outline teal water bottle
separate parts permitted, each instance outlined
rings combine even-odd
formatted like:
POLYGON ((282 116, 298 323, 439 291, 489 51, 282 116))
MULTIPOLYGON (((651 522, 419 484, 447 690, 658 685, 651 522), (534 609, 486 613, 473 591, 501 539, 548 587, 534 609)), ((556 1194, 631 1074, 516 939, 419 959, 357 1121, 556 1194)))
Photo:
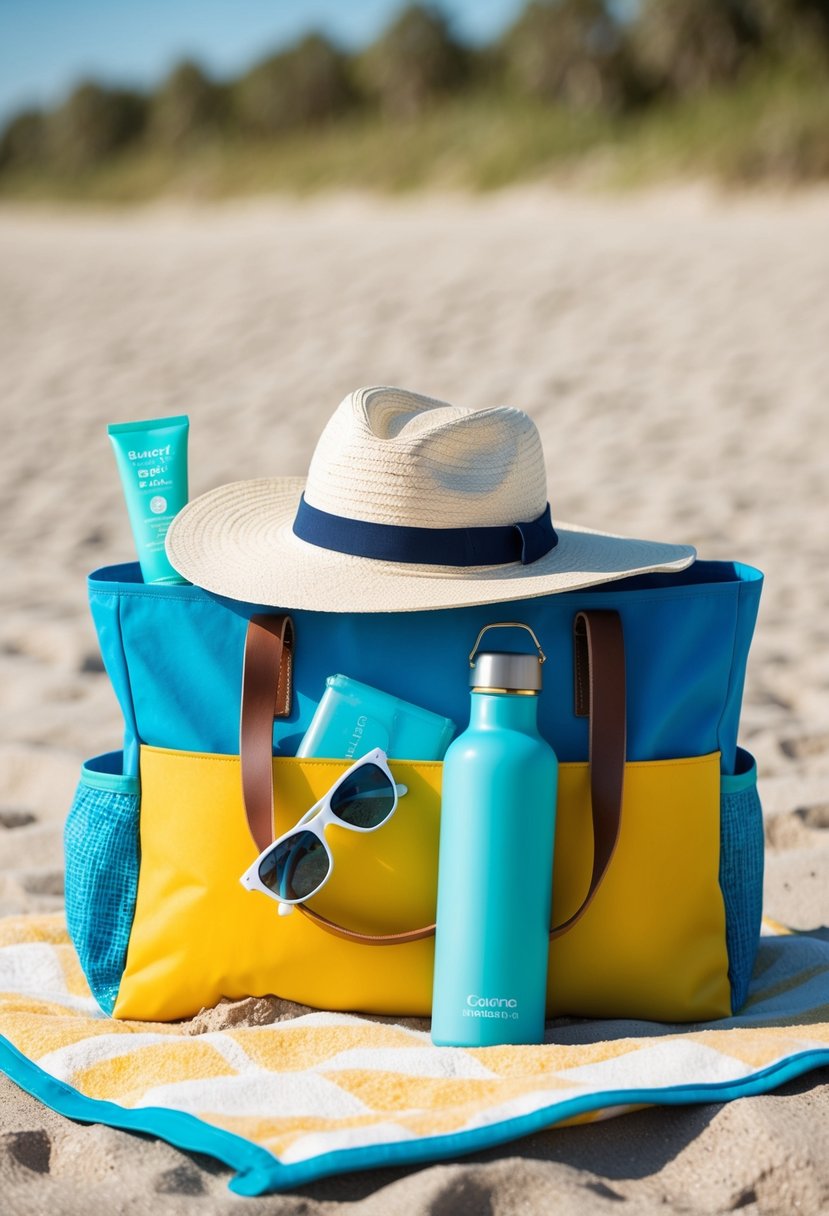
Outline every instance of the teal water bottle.
POLYGON ((538 732, 537 706, 544 655, 532 629, 514 622, 499 622, 482 629, 470 656, 471 712, 468 729, 451 744, 444 759, 442 797, 431 1040, 436 1044, 473 1047, 543 1042, 544 1033, 558 765, 554 751, 538 732), (539 654, 476 652, 486 630, 508 625, 522 627, 531 633, 539 654))

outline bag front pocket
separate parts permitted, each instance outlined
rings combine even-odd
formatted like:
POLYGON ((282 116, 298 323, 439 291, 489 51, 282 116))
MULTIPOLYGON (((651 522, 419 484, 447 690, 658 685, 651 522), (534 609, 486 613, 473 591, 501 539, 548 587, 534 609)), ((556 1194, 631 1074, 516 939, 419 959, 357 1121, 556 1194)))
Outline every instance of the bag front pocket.
POLYGON ((105 1013, 112 1013, 122 977, 134 911, 139 871, 139 779, 122 774, 123 753, 114 751, 85 761, 64 830, 66 915, 68 929, 93 995, 105 1013))
MULTIPOLYGON (((244 814, 239 756, 184 752, 144 746, 141 753, 141 870, 134 921, 115 1017, 167 1020, 188 1016, 224 997, 232 999, 269 994, 323 1008, 388 1013, 428 1014, 431 1002, 433 943, 430 939, 384 948, 345 942, 320 929, 299 912, 280 918, 273 898, 244 889, 239 880, 257 855, 244 814)), ((441 763, 390 761, 394 777, 409 788, 389 822, 369 837, 332 825, 327 832, 335 862, 331 879, 311 904, 316 911, 351 928, 370 933, 408 929, 435 919, 441 763)), ((273 760, 276 836, 284 832, 351 766, 348 760, 277 758, 273 760)))
MULTIPOLYGON (((222 999, 271 994, 320 1008, 400 1015, 428 1015, 432 1004, 433 938, 384 946, 342 941, 297 913, 280 918, 274 899, 244 889, 239 880, 256 855, 243 808, 239 757, 182 752, 144 746, 141 759, 141 874, 125 970, 114 1012, 116 1017, 168 1020, 187 1016, 222 999)), ((622 824, 617 850, 601 888, 581 922, 550 946, 549 1012, 684 1021, 728 1015, 730 1002, 723 899, 718 882, 720 798, 719 754, 684 760, 627 764, 622 824)), ((409 788, 389 822, 369 837, 332 825, 328 837, 335 863, 330 880, 310 905, 329 920, 366 934, 416 929, 434 921, 442 764, 390 760, 394 777, 409 788)), ((593 854, 588 764, 561 764, 554 871, 554 920, 559 924, 579 906, 589 885, 593 854)), ((275 835, 285 832, 350 765, 341 760, 280 758, 274 759, 275 835)))

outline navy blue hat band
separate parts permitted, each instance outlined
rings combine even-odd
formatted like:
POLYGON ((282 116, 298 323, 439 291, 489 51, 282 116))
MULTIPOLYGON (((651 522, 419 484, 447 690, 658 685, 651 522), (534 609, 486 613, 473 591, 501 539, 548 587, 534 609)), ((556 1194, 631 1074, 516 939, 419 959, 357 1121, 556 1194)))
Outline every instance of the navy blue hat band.
POLYGON ((302 495, 293 525, 294 534, 308 543, 333 551, 379 560, 404 563, 465 567, 509 564, 519 561, 525 565, 533 563, 553 549, 559 541, 553 526, 549 503, 535 520, 500 526, 445 528, 431 528, 384 524, 341 517, 311 506, 302 495))

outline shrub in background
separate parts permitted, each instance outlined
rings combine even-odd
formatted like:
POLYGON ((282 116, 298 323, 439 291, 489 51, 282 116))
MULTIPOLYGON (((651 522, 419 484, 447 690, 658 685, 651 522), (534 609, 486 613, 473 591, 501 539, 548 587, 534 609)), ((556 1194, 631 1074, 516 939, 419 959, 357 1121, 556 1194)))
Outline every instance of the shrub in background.
POLYGON ((740 0, 645 0, 631 31, 632 46, 637 64, 644 78, 659 90, 678 96, 701 95, 710 88, 734 82, 749 56, 758 44, 758 31, 745 4, 740 0))
POLYGON ((359 59, 357 66, 358 76, 368 96, 379 104, 383 111, 394 117, 406 119, 415 118, 437 99, 461 86, 467 78, 470 57, 453 35, 448 22, 439 10, 427 5, 414 4, 404 9, 377 41, 359 59))
POLYGON ((578 110, 619 110, 639 95, 627 50, 625 34, 606 0, 531 0, 514 24, 503 37, 501 45, 506 80, 512 89, 530 96, 563 104, 578 110))
POLYGON ((167 147, 179 148, 215 131, 221 123, 226 111, 225 90, 210 80, 196 63, 185 60, 175 67, 152 97, 150 105, 149 136, 167 147))
POLYGON ((829 0, 744 0, 749 17, 754 24, 766 50, 775 58, 785 58, 793 54, 811 59, 829 60, 829 0))
POLYGON ((257 65, 241 78, 234 90, 234 110, 241 124, 250 131, 264 135, 271 135, 293 128, 313 125, 332 119, 348 108, 354 102, 354 91, 350 78, 347 57, 320 34, 312 34, 289 50, 274 55, 257 65))
POLYGON ((86 82, 51 113, 29 110, 10 119, 0 135, 0 173, 11 190, 36 188, 39 173, 46 189, 60 194, 72 180, 134 146, 150 154, 123 161, 124 174, 86 174, 82 188, 155 193, 180 171, 203 173, 210 158, 198 153, 199 141, 219 131, 238 142, 240 154, 213 157, 231 190, 244 185, 246 166, 260 166, 262 149, 255 140, 297 130, 315 130, 360 105, 398 121, 347 127, 324 151, 319 141, 292 140, 276 153, 289 182, 293 172, 312 182, 350 177, 356 162, 381 164, 380 179, 411 183, 427 180, 436 165, 477 164, 469 180, 500 184, 617 138, 644 164, 661 154, 665 162, 739 181, 829 177, 829 0, 526 0, 522 13, 502 39, 472 50, 458 42, 445 16, 431 4, 415 3, 401 11, 371 48, 349 57, 318 33, 254 66, 232 85, 218 85, 193 62, 180 63, 150 97, 86 82), (465 90, 471 105, 441 104, 458 90, 465 90), (639 113, 618 123, 617 111, 645 101, 639 113), (153 157, 155 147, 175 151, 176 157, 153 157), (529 105, 514 105, 517 94, 533 99, 529 105), (429 123, 414 122, 429 110, 429 123), (15 184, 18 169, 27 179, 15 184))
POLYGON ((825 180, 829 177, 829 113, 820 114, 782 108, 777 112, 768 114, 718 168, 723 178, 739 185, 751 185, 770 180, 792 184, 825 180))
POLYGON ((33 167, 42 163, 46 154, 46 118, 41 110, 28 110, 20 113, 11 119, 0 138, 0 169, 33 167))
POLYGON ((76 87, 63 104, 48 117, 47 136, 49 158, 57 167, 72 170, 92 167, 137 139, 144 129, 147 112, 147 99, 131 91, 107 89, 93 82, 84 82, 76 87))

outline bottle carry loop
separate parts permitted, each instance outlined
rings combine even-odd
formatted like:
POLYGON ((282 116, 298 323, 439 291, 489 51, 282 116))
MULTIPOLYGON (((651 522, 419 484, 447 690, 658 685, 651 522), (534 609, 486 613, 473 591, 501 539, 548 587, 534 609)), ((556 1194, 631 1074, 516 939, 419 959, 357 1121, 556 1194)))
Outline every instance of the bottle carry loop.
MULTIPOLYGON (((621 823, 626 745, 625 655, 621 618, 616 611, 579 611, 574 620, 574 660, 575 714, 589 717, 589 759, 594 853, 590 885, 580 908, 563 923, 550 929, 551 939, 564 934, 578 922, 590 906, 606 874, 617 845, 621 823)), ((250 832, 258 851, 263 851, 273 840, 273 719, 290 715, 294 634, 292 619, 285 615, 258 615, 250 618, 245 645, 240 728, 240 748, 243 798, 250 832)), ((343 940, 370 945, 391 945, 417 941, 435 934, 435 923, 403 932, 375 935, 348 930, 300 903, 297 910, 320 927, 343 940)))
POLYGON ((505 621, 501 622, 493 622, 484 626, 479 632, 474 645, 468 659, 470 669, 474 668, 476 656, 485 633, 492 629, 503 628, 518 628, 523 629, 530 634, 539 656, 539 663, 543 665, 546 661, 546 656, 534 631, 530 626, 522 622, 512 621, 505 621))

